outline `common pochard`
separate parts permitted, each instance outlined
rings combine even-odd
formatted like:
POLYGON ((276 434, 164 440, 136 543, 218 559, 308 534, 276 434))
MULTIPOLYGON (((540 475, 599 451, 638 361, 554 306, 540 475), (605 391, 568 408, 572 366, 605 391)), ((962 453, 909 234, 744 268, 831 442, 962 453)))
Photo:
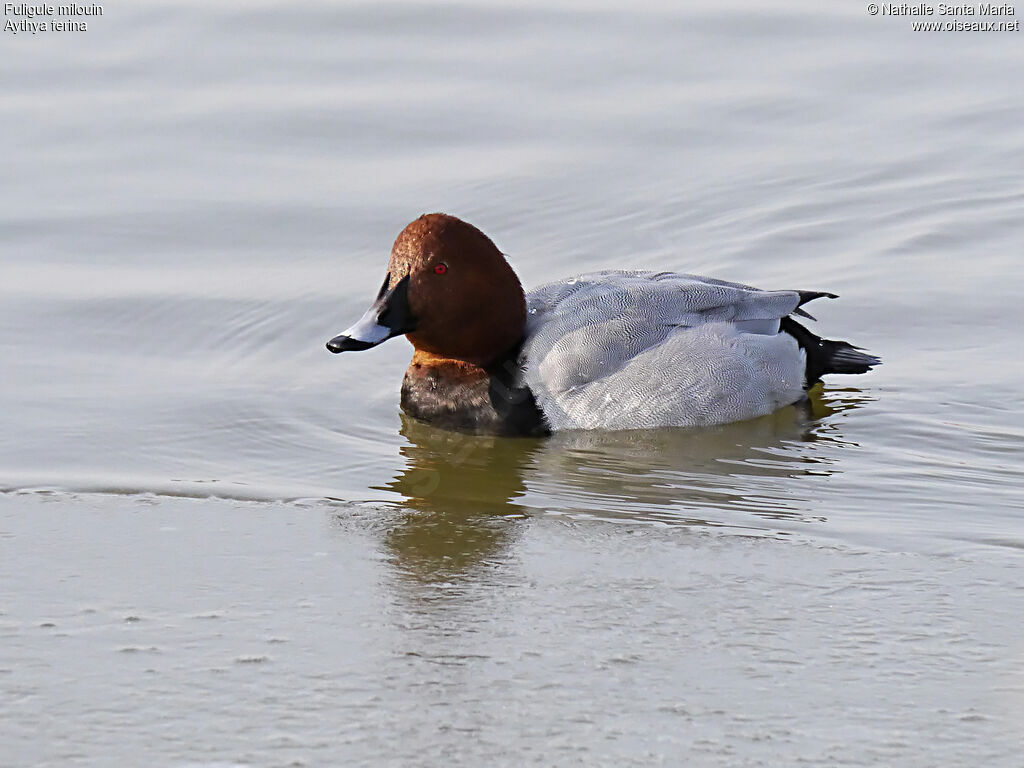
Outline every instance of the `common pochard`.
POLYGON ((611 430, 722 424, 761 416, 805 398, 807 389, 828 373, 864 374, 881 360, 844 342, 819 338, 792 317, 812 318, 800 306, 831 293, 793 290, 770 291, 689 274, 637 271, 600 271, 557 281, 526 293, 505 257, 481 230, 453 216, 434 212, 414 220, 396 238, 385 278, 374 303, 359 321, 326 344, 331 352, 364 350, 405 333, 415 350, 402 384, 401 405, 408 414, 446 429, 508 435, 545 435, 554 430, 587 429, 611 430))

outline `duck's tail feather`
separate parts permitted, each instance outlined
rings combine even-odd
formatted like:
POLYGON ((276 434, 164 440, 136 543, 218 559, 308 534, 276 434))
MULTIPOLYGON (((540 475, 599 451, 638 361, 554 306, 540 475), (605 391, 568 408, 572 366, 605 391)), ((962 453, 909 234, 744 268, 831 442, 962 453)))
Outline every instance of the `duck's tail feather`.
POLYGON ((843 341, 836 341, 822 340, 825 345, 832 345, 833 349, 831 360, 831 369, 824 373, 834 373, 857 374, 868 372, 872 367, 881 364, 881 359, 843 341))
POLYGON ((821 376, 832 373, 859 374, 869 371, 872 367, 881 363, 880 359, 844 341, 823 339, 812 333, 791 317, 784 317, 780 322, 780 331, 792 335, 806 355, 806 384, 808 388, 820 380, 821 376))
POLYGON ((814 316, 802 309, 802 305, 819 298, 826 297, 832 299, 838 298, 838 295, 829 292, 811 291, 798 291, 799 297, 799 302, 797 307, 792 313, 804 317, 808 319, 815 320, 814 316))

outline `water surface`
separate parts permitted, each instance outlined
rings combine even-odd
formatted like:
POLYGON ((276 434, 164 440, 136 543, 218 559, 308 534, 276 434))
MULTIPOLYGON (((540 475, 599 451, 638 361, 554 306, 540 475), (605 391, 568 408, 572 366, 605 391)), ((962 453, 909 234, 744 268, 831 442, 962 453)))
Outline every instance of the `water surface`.
POLYGON ((6 765, 618 764, 1014 765, 1019 750, 1024 458, 1021 250, 1024 234, 1024 58, 1019 33, 912 33, 909 20, 794 0, 768 8, 749 3, 475 3, 110 3, 85 33, 5 36, 0 131, 5 152, 0 214, 0 726, 6 765), (605 267, 683 270, 769 287, 836 291, 841 300, 815 303, 816 330, 881 354, 885 364, 867 377, 833 377, 809 406, 711 430, 565 434, 541 441, 447 434, 401 417, 397 398, 410 347, 401 339, 361 354, 330 356, 322 344, 361 314, 379 286, 393 238, 412 217, 438 209, 477 223, 506 252, 526 286, 605 267))

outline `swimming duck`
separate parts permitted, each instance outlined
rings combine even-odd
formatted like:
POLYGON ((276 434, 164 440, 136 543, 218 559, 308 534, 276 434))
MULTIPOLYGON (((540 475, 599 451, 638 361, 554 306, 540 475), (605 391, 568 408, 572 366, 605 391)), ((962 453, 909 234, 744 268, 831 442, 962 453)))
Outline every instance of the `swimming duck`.
POLYGON ((821 339, 792 317, 812 318, 801 306, 812 300, 836 295, 818 291, 767 291, 736 283, 681 273, 637 271, 599 271, 547 284, 526 294, 508 262, 492 241, 476 227, 448 214, 423 214, 404 229, 394 243, 385 279, 371 307, 355 324, 326 343, 331 353, 365 350, 404 333, 415 349, 402 385, 401 406, 409 415, 446 429, 503 435, 543 435, 555 430, 586 429, 610 430, 713 425, 759 417, 805 398, 807 389, 829 373, 864 373, 881 361, 846 342, 821 339))

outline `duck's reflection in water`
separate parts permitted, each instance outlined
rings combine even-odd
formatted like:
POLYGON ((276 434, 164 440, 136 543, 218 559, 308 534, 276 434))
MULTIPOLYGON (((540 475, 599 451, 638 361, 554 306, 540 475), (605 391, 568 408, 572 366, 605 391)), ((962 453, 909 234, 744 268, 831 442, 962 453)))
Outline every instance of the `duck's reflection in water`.
POLYGON ((788 407, 760 419, 696 430, 676 429, 612 432, 577 432, 556 434, 537 455, 527 482, 531 491, 543 499, 546 509, 609 519, 762 529, 766 518, 819 519, 820 511, 807 502, 812 489, 788 479, 801 476, 828 475, 835 471, 833 451, 823 450, 820 443, 838 444, 839 440, 822 427, 820 418, 836 411, 817 397, 809 403, 788 407))
POLYGON ((447 580, 498 559, 517 534, 522 520, 536 514, 565 514, 581 517, 679 525, 724 526, 745 529, 771 529, 770 519, 823 520, 814 502, 814 482, 793 482, 794 477, 811 479, 835 472, 836 452, 843 444, 832 414, 858 407, 864 398, 855 390, 834 390, 824 399, 820 391, 813 393, 811 401, 756 420, 700 430, 676 429, 612 432, 566 432, 544 439, 484 437, 445 432, 403 416, 401 433, 409 442, 400 449, 408 464, 385 488, 398 494, 404 513, 387 534, 387 545, 404 571, 426 581, 447 580))
POLYGON ((401 495, 400 505, 405 509, 399 524, 392 526, 387 535, 387 545, 406 572, 419 578, 430 581, 447 579, 478 567, 499 556, 514 535, 517 525, 531 512, 517 502, 525 493, 524 478, 533 454, 543 446, 543 440, 467 435, 440 430, 403 415, 401 433, 410 442, 400 449, 407 462, 406 467, 383 488, 401 495))

